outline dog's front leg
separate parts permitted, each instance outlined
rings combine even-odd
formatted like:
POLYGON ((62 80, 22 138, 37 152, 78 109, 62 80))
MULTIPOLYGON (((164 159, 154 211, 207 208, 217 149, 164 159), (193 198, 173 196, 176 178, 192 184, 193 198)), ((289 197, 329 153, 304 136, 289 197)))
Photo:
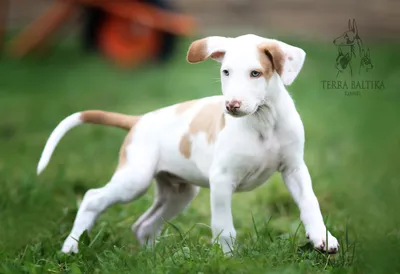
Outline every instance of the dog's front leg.
POLYGON ((213 242, 217 239, 224 253, 229 253, 233 250, 233 246, 235 242, 236 232, 233 223, 232 211, 231 210, 232 195, 235 187, 233 181, 225 174, 219 172, 215 172, 213 176, 210 177, 210 191, 211 213, 212 214, 211 221, 211 225, 213 237, 213 242))
POLYGON ((295 165, 286 166, 282 173, 284 181, 300 210, 301 219, 304 225, 307 234, 307 238, 313 243, 314 247, 322 251, 328 251, 328 253, 337 253, 339 245, 337 239, 330 234, 326 229, 317 199, 312 188, 311 178, 307 167, 303 161, 295 165))

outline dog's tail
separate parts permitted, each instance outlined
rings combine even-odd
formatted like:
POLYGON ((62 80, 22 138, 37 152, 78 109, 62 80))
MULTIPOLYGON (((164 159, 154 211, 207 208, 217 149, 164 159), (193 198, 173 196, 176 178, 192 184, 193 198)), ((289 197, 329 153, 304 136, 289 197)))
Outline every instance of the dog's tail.
POLYGON ((63 136, 71 129, 83 123, 98 124, 117 127, 128 130, 132 128, 136 123, 140 117, 136 116, 132 116, 116 113, 95 110, 86 111, 75 113, 69 116, 59 123, 58 125, 51 134, 45 146, 38 164, 37 170, 37 174, 39 174, 44 170, 47 165, 56 146, 63 136))

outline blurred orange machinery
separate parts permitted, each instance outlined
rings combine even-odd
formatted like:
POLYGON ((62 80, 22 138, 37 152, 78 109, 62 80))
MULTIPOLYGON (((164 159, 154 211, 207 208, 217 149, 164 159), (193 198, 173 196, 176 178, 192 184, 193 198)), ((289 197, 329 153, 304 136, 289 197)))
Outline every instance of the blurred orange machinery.
POLYGON ((13 54, 18 57, 22 57, 44 44, 47 38, 54 33, 80 8, 93 8, 100 9, 104 14, 102 22, 96 28, 97 46, 101 53, 102 53, 120 66, 132 66, 157 56, 163 50, 161 41, 163 32, 178 36, 186 35, 190 35, 194 32, 195 26, 195 20, 190 16, 169 10, 154 4, 150 1, 130 0, 55 0, 52 4, 41 16, 28 26, 12 41, 11 50, 13 54))

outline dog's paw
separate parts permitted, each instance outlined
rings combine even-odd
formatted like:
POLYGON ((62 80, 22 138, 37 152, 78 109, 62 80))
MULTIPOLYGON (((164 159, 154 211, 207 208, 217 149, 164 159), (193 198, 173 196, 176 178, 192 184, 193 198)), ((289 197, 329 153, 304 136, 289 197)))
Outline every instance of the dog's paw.
POLYGON ((339 248, 339 244, 336 238, 331 235, 329 231, 327 234, 328 238, 326 241, 326 232, 321 231, 321 233, 317 233, 311 234, 313 233, 307 233, 306 236, 309 241, 313 243, 315 249, 319 250, 323 252, 327 252, 329 254, 335 254, 338 252, 339 248))
POLYGON ((233 253, 234 251, 233 247, 227 244, 224 244, 219 241, 214 241, 212 242, 216 244, 217 245, 218 245, 222 252, 224 256, 230 258, 228 257, 233 257, 233 253))
POLYGON ((62 247, 61 251, 66 254, 74 253, 78 253, 78 241, 72 237, 70 236, 68 236, 68 237, 65 241, 62 247))
POLYGON ((235 243, 235 239, 231 238, 221 237, 221 235, 218 239, 214 239, 212 240, 212 244, 214 244, 214 243, 218 245, 224 254, 225 256, 229 257, 233 256, 233 252, 235 243))

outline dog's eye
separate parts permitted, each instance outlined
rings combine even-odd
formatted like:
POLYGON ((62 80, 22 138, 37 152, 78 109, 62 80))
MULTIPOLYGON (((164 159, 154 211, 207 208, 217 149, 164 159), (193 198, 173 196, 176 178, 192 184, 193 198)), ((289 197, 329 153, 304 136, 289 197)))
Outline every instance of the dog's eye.
POLYGON ((253 78, 257 78, 261 76, 261 72, 254 70, 252 72, 251 70, 250 76, 253 78))
POLYGON ((227 70, 223 70, 222 72, 225 76, 229 76, 229 71, 227 70))

